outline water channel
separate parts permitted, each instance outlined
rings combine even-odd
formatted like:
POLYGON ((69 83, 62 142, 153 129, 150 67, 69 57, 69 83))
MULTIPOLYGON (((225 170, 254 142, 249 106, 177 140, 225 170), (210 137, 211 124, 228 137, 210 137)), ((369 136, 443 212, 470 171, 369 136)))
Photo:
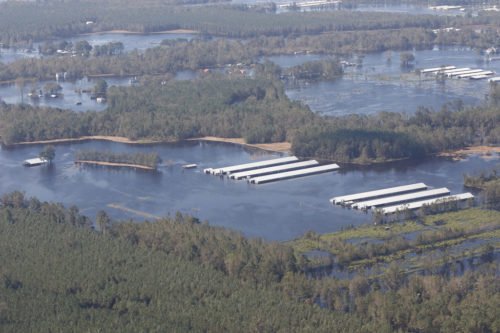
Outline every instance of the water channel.
POLYGON ((489 160, 474 156, 464 161, 455 162, 442 158, 435 158, 422 161, 397 163, 390 165, 355 168, 344 167, 338 172, 261 185, 250 185, 243 181, 232 181, 204 174, 202 168, 227 166, 276 156, 270 153, 225 143, 189 142, 141 146, 101 141, 90 141, 82 143, 56 145, 56 158, 53 165, 28 168, 20 166, 24 159, 38 156, 43 147, 32 145, 0 150, 0 194, 16 190, 25 191, 27 196, 35 196, 44 201, 62 202, 66 206, 76 205, 81 208, 81 213, 94 219, 98 210, 103 209, 115 219, 132 219, 140 221, 145 219, 139 212, 161 217, 178 211, 191 214, 212 224, 226 227, 241 231, 247 236, 262 237, 271 240, 288 240, 304 234, 308 229, 321 233, 339 230, 343 226, 370 223, 371 215, 330 205, 329 199, 334 196, 411 183, 424 182, 432 187, 448 187, 452 193, 463 193, 462 180, 463 173, 492 168, 498 165, 498 156, 489 160), (79 149, 92 149, 131 153, 156 151, 168 165, 162 165, 157 172, 143 171, 121 168, 95 167, 76 167, 73 162, 73 153, 79 149), (188 163, 197 163, 198 169, 183 170, 181 166, 188 163))

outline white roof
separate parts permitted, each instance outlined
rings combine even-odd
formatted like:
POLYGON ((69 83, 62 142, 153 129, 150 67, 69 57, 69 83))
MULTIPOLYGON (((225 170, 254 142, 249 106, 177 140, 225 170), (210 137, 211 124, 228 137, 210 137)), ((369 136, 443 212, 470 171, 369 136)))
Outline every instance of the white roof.
POLYGON ((384 196, 392 194, 397 194, 403 192, 415 191, 419 190, 423 190, 427 189, 427 185, 423 183, 414 184, 401 186, 383 189, 366 192, 348 195, 335 197, 330 199, 331 203, 339 204, 343 202, 365 200, 376 197, 384 196))
POLYGON ((229 166, 212 170, 212 174, 223 174, 240 171, 260 168, 268 166, 290 163, 298 160, 298 158, 294 156, 290 156, 292 157, 287 157, 279 158, 268 160, 256 162, 243 164, 239 165, 229 166))
POLYGON ((493 74, 495 72, 491 71, 479 71, 481 72, 474 73, 470 73, 462 74, 457 77, 461 78, 465 78, 472 77, 480 75, 484 75, 484 76, 493 74))
POLYGON ((256 177, 249 180, 249 182, 256 184, 260 184, 279 180, 299 177, 313 174, 318 173, 333 171, 340 167, 336 164, 325 165, 319 166, 303 169, 273 174, 265 176, 256 177))
POLYGON ((33 159, 28 159, 23 162, 25 164, 40 164, 48 162, 44 159, 40 158, 31 158, 33 159))
POLYGON ((476 75, 469 77, 472 79, 483 79, 487 78, 487 75, 486 75, 480 74, 482 75, 476 75))
POLYGON ((451 76, 459 76, 463 74, 476 73, 482 72, 484 70, 480 69, 475 69, 471 70, 466 70, 458 72, 449 73, 446 75, 451 76))
POLYGON ((456 69, 456 66, 446 66, 444 67, 437 67, 433 68, 423 69, 419 72, 423 73, 428 73, 441 71, 448 70, 456 69))
POLYGON ((252 177, 273 173, 280 171, 304 168, 319 164, 316 160, 308 160, 310 161, 305 161, 294 163, 292 163, 276 166, 265 168, 251 170, 242 172, 234 173, 229 176, 230 178, 238 180, 243 178, 252 177))
POLYGON ((446 195, 450 194, 450 190, 446 188, 441 188, 425 191, 423 191, 384 198, 355 203, 351 206, 354 208, 361 209, 367 209, 372 207, 376 207, 391 204, 395 204, 401 202, 409 201, 413 201, 418 199, 422 199, 434 196, 442 195, 446 195))
POLYGON ((491 78, 487 81, 491 82, 495 82, 500 81, 500 77, 494 77, 492 78, 491 78))
POLYGON ((402 211, 406 209, 416 209, 420 208, 425 205, 437 204, 442 203, 449 201, 460 200, 465 200, 471 198, 475 198, 470 192, 465 193, 437 198, 425 200, 420 201, 402 205, 398 205, 382 208, 380 211, 384 214, 389 214, 394 213, 398 211, 402 211))
POLYGON ((446 74, 450 74, 451 73, 463 71, 468 70, 470 70, 470 68, 466 67, 464 68, 459 68, 448 70, 446 70, 442 73, 446 74))

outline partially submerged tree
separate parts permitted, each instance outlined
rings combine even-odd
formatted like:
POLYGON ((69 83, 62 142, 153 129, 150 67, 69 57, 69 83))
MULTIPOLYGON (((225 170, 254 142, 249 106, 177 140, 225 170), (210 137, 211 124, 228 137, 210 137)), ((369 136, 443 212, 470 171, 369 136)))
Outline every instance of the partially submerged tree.
POLYGON ((49 162, 49 163, 53 163, 52 162, 55 157, 55 147, 51 145, 46 145, 48 146, 45 146, 44 150, 40 152, 39 157, 49 162))
POLYGON ((409 67, 411 64, 415 59, 414 55, 411 53, 407 52, 403 52, 400 56, 401 66, 405 67, 409 67))

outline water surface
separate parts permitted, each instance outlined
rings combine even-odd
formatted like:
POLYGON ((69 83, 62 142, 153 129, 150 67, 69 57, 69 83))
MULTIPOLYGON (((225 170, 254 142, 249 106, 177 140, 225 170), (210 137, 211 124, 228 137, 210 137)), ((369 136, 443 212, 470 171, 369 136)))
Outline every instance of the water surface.
POLYGON ((371 222, 371 215, 330 205, 329 198, 336 196, 413 183, 423 182, 433 187, 447 187, 454 193, 463 192, 462 173, 492 168, 498 164, 498 159, 485 160, 478 157, 472 157, 465 161, 453 162, 446 159, 431 159, 423 161, 353 169, 344 167, 338 172, 261 185, 251 185, 243 181, 232 181, 201 173, 203 168, 226 166, 278 156, 258 150, 250 150, 238 145, 198 142, 139 146, 101 141, 90 141, 82 143, 57 145, 54 165, 28 168, 20 166, 23 160, 37 156, 44 146, 26 146, 0 150, 0 194, 21 189, 29 196, 35 196, 44 201, 62 202, 66 206, 77 205, 85 215, 94 218, 98 210, 103 209, 115 219, 125 219, 144 220, 143 216, 109 207, 108 203, 161 217, 178 211, 191 214, 212 224, 226 227, 241 231, 247 236, 262 237, 271 240, 289 240, 304 234, 309 229, 320 233, 336 231, 347 225, 359 225, 371 222), (74 152, 79 149, 110 150, 114 152, 158 152, 163 160, 168 162, 169 166, 162 166, 155 172, 103 167, 76 167, 72 161, 74 152), (181 166, 190 163, 199 164, 197 169, 183 170, 181 166))

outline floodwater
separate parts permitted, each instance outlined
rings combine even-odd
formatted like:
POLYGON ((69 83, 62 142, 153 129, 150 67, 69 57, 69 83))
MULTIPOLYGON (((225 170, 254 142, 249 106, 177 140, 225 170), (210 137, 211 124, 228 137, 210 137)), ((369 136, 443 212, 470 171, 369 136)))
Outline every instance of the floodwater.
MULTIPOLYGON (((382 52, 366 54, 359 60, 357 56, 345 60, 355 63, 360 62, 362 66, 346 67, 344 77, 331 81, 304 83, 287 82, 285 86, 287 95, 293 100, 298 100, 310 107, 313 111, 329 115, 340 116, 352 114, 375 114, 381 111, 404 112, 411 115, 421 106, 438 110, 446 103, 453 103, 459 100, 465 105, 479 105, 485 102, 485 97, 489 92, 488 80, 449 79, 439 82, 433 75, 419 77, 412 72, 417 68, 438 67, 442 65, 454 65, 458 67, 482 68, 500 73, 500 61, 486 61, 485 57, 467 48, 435 48, 431 50, 422 50, 414 51, 415 61, 412 67, 402 68, 400 64, 400 52, 382 52)), ((75 93, 75 88, 85 88, 95 84, 86 79, 73 82, 61 82, 63 98, 43 98, 39 100, 30 100, 26 95, 32 88, 29 83, 24 90, 24 102, 28 103, 72 109, 78 112, 90 109, 99 111, 105 109, 105 104, 99 104, 88 95, 75 93), (74 105, 79 101, 83 105, 74 105)), ((295 66, 305 62, 331 58, 331 56, 311 54, 270 56, 267 58, 283 67, 295 66)), ((0 86, 0 98, 9 103, 21 103, 21 93, 15 85, 0 86)), ((196 78, 198 74, 192 71, 183 71, 176 74, 176 79, 187 80, 196 78)), ((105 78, 109 85, 130 85, 128 78, 105 78)))
MULTIPOLYGON (((479 105, 484 102, 490 86, 488 80, 449 79, 442 81, 436 80, 435 76, 418 76, 412 72, 416 69, 438 67, 442 65, 453 65, 458 68, 463 67, 478 69, 491 70, 500 73, 500 61, 487 61, 484 56, 469 49, 436 47, 431 50, 422 50, 414 51, 415 61, 412 67, 406 68, 401 67, 400 56, 401 52, 381 52, 367 54, 361 57, 361 61, 356 57, 345 59, 354 63, 360 62, 361 66, 346 67, 343 77, 336 80, 310 83, 287 83, 286 93, 291 99, 300 101, 307 105, 314 111, 329 115, 341 116, 351 114, 375 114, 381 111, 404 112, 411 115, 421 106, 438 110, 446 103, 451 103, 461 100, 464 105, 479 105)), ((313 61, 330 58, 324 55, 302 54, 298 55, 284 55, 267 58, 283 67, 294 66, 309 61, 313 61)))
POLYGON ((319 233, 337 231, 344 226, 371 223, 371 215, 331 205, 329 199, 335 196, 419 182, 424 182, 432 187, 448 187, 452 193, 463 193, 462 174, 483 169, 488 170, 498 165, 498 157, 491 159, 472 157, 464 161, 456 162, 441 158, 361 168, 342 167, 339 172, 330 173, 262 185, 251 185, 243 181, 232 181, 201 173, 203 168, 228 166, 266 158, 278 157, 276 154, 225 143, 189 142, 141 146, 101 141, 89 141, 84 143, 62 144, 56 146, 56 158, 53 165, 28 168, 20 166, 24 159, 36 157, 43 147, 39 145, 22 146, 9 149, 3 147, 0 151, 0 194, 16 190, 25 191, 28 197, 35 196, 44 201, 62 202, 66 206, 76 205, 81 208, 81 213, 94 219, 98 210, 103 209, 115 219, 131 219, 139 221, 145 219, 139 212, 161 217, 178 211, 191 214, 214 225, 222 226, 243 232, 246 236, 263 237, 269 240, 289 240, 302 235, 309 229, 319 233), (113 152, 157 152, 168 165, 162 165, 157 172, 135 170, 123 168, 93 167, 76 167, 73 162, 73 153, 79 149, 109 150, 113 152), (182 164, 197 163, 198 169, 182 170, 182 164), (131 212, 109 207, 110 203, 136 212, 131 212))
MULTIPOLYGON (((64 40, 74 44, 79 41, 85 40, 88 41, 91 46, 103 45, 112 42, 122 42, 124 46, 123 52, 129 52, 135 49, 143 53, 146 49, 155 47, 160 45, 161 41, 168 39, 172 40, 177 39, 184 39, 191 40, 196 34, 163 33, 147 34, 134 34, 112 33, 103 33, 92 35, 80 36, 69 38, 65 38, 51 41, 56 45, 64 40)), ((14 48, 4 49, 0 48, 0 62, 9 63, 19 59, 30 57, 43 57, 38 51, 38 46, 43 43, 34 43, 31 52, 23 48, 14 48)))
MULTIPOLYGON (((9 104, 17 104, 22 102, 34 105, 55 107, 63 109, 70 109, 76 112, 83 112, 89 110, 102 111, 107 107, 106 103, 98 103, 95 99, 91 99, 91 94, 76 92, 85 89, 92 88, 99 79, 94 79, 84 78, 73 82, 69 81, 63 81, 57 82, 62 88, 60 92, 62 95, 56 98, 44 97, 33 99, 28 97, 28 93, 33 89, 37 90, 42 89, 43 91, 43 86, 48 83, 57 83, 54 81, 44 81, 35 85, 31 83, 26 83, 22 95, 19 87, 15 84, 3 85, 0 86, 0 99, 9 104), (82 103, 77 105, 76 103, 82 103)), ((101 79, 106 81, 109 86, 121 86, 130 85, 129 78, 106 77, 101 79)))

